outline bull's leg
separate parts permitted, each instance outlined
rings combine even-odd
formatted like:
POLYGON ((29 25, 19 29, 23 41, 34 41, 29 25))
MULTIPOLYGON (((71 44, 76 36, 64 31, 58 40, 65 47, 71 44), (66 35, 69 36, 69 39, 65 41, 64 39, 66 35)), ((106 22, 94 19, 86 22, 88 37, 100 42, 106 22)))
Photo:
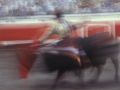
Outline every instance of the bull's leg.
POLYGON ((57 86, 57 82, 65 72, 66 70, 63 69, 59 69, 58 72, 57 76, 54 83, 53 84, 50 88, 55 88, 57 86))
POLYGON ((111 59, 113 64, 115 68, 115 80, 118 81, 119 79, 118 71, 119 67, 119 62, 117 58, 116 59, 112 58, 111 59))
POLYGON ((92 82, 98 82, 100 76, 103 70, 103 65, 99 65, 95 67, 97 67, 97 73, 93 81, 92 79, 92 82))

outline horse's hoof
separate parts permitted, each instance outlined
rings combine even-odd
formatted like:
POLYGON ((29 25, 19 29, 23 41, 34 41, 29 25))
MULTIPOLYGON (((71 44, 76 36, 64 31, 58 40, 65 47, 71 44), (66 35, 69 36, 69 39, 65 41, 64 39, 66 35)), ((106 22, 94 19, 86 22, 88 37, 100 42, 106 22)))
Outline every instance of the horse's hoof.
POLYGON ((75 89, 82 89, 80 86, 79 87, 75 87, 75 89))
POLYGON ((56 84, 55 86, 51 86, 47 89, 52 89, 56 88, 56 84))
POLYGON ((59 85, 64 84, 70 83, 70 81, 65 80, 63 81, 58 82, 59 85))
POLYGON ((97 83, 99 81, 96 79, 92 80, 91 79, 90 83, 97 83))
POLYGON ((118 81, 119 81, 119 76, 115 76, 115 80, 118 81))
POLYGON ((46 89, 53 89, 57 87, 57 84, 54 84, 49 87, 46 89))
POLYGON ((77 87, 73 87, 76 89, 85 89, 85 86, 75 86, 77 87))
POLYGON ((83 87, 86 87, 86 85, 87 84, 83 83, 82 82, 81 87, 85 88, 83 87))

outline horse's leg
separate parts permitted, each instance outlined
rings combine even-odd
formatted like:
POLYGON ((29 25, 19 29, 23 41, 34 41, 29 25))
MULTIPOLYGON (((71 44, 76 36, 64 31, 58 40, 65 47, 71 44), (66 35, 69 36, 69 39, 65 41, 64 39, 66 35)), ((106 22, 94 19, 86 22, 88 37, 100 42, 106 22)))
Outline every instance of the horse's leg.
POLYGON ((81 88, 85 88, 84 77, 84 69, 79 69, 81 70, 76 70, 74 71, 75 75, 77 75, 79 79, 77 80, 79 80, 78 83, 79 86, 77 86, 74 88, 80 89, 81 88), (80 83, 80 81, 81 81, 81 82, 80 83))
POLYGON ((112 62, 115 68, 115 80, 118 81, 119 79, 118 71, 119 67, 119 62, 117 58, 113 58, 111 57, 112 62))
POLYGON ((83 86, 84 84, 84 74, 83 69, 79 69, 81 70, 76 70, 74 71, 75 75, 77 75, 79 78, 83 86))
POLYGON ((57 76, 53 84, 50 88, 55 88, 57 86, 57 82, 66 71, 67 70, 61 69, 59 69, 57 75, 57 76))
POLYGON ((95 67, 97 67, 97 73, 95 77, 92 81, 93 82, 98 82, 100 76, 103 70, 103 65, 99 65, 95 67))

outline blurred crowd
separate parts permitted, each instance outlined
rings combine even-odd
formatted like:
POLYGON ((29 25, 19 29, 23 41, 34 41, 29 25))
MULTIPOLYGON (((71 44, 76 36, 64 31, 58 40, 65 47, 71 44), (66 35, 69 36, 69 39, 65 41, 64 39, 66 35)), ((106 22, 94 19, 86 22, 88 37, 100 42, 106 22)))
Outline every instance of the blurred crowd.
POLYGON ((40 15, 46 15, 53 14, 55 10, 62 10, 64 14, 76 14, 93 13, 98 13, 115 12, 119 12, 120 10, 120 0, 0 0, 0 16, 23 16, 40 15))

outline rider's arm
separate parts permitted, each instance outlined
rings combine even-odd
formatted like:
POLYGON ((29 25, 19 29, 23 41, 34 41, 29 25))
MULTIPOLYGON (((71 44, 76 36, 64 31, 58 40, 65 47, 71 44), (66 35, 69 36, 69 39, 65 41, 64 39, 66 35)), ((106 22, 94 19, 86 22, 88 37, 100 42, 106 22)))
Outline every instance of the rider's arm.
POLYGON ((53 34, 54 34, 54 29, 56 28, 52 26, 50 29, 46 30, 44 34, 37 40, 42 43, 43 42, 47 39, 53 34))

